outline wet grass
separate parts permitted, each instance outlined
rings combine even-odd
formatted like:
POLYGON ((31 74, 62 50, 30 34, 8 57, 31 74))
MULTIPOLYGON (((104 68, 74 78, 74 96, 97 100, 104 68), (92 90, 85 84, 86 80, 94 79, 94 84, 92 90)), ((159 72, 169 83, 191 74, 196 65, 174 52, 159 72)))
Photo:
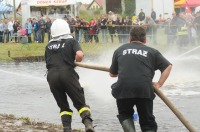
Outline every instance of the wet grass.
MULTIPOLYGON (((0 130, 10 131, 14 130, 19 131, 31 131, 29 130, 35 131, 42 130, 44 132, 62 132, 63 130, 62 126, 60 125, 55 124, 51 123, 44 122, 40 122, 33 120, 32 120, 28 117, 17 117, 12 114, 0 114, 0 130)), ((71 132, 82 132, 84 131, 80 129, 76 129, 71 132)))
POLYGON ((40 122, 33 120, 28 117, 16 117, 15 115, 11 114, 0 114, 1 120, 3 119, 10 120, 19 120, 23 121, 23 124, 26 125, 47 125, 53 127, 60 128, 61 130, 62 126, 61 125, 53 124, 52 123, 40 122))

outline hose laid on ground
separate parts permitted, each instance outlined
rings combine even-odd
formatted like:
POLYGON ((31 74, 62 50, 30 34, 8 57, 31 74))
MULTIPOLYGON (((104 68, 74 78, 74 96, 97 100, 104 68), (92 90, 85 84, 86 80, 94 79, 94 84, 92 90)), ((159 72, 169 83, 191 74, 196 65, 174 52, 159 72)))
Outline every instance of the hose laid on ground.
MULTIPOLYGON (((162 92, 160 89, 156 88, 154 90, 155 92, 163 101, 172 111, 183 124, 190 132, 196 132, 196 131, 189 122, 189 121, 186 120, 186 119, 179 111, 172 103, 162 92)), ((107 67, 92 65, 82 63, 78 62, 75 62, 76 66, 77 66, 90 69, 104 71, 108 72, 109 70, 109 68, 107 67)))

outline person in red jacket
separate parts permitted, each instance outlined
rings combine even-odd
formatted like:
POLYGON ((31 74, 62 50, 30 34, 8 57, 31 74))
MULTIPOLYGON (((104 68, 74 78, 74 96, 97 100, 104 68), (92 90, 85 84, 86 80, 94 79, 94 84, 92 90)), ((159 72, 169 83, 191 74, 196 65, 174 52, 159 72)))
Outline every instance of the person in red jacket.
POLYGON ((95 19, 91 19, 88 25, 89 27, 89 42, 93 43, 91 42, 93 42, 93 38, 95 33, 94 27, 96 23, 94 20, 95 19))

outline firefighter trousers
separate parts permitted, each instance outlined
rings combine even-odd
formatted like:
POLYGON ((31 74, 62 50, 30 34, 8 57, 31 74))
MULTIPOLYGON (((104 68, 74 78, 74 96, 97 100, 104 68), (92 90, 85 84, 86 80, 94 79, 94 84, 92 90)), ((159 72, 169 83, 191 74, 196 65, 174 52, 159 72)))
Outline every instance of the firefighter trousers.
POLYGON ((57 103, 57 104, 60 108, 60 112, 65 111, 72 111, 70 108, 67 95, 70 97, 73 103, 73 106, 79 111, 81 108, 86 107, 90 107, 85 104, 85 100, 84 91, 79 82, 79 77, 75 70, 73 68, 69 67, 64 67, 66 68, 52 68, 48 70, 47 78, 48 84, 49 82, 50 89, 57 103))

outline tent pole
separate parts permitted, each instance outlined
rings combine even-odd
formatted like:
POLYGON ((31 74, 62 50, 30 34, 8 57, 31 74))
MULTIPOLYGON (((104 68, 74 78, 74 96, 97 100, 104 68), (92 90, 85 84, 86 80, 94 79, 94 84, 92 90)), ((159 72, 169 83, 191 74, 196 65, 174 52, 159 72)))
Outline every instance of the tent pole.
POLYGON ((15 0, 13 0, 13 7, 14 13, 13 11, 14 15, 14 22, 16 19, 16 9, 15 4, 15 0))
POLYGON ((3 15, 4 19, 6 19, 4 12, 3 15))

